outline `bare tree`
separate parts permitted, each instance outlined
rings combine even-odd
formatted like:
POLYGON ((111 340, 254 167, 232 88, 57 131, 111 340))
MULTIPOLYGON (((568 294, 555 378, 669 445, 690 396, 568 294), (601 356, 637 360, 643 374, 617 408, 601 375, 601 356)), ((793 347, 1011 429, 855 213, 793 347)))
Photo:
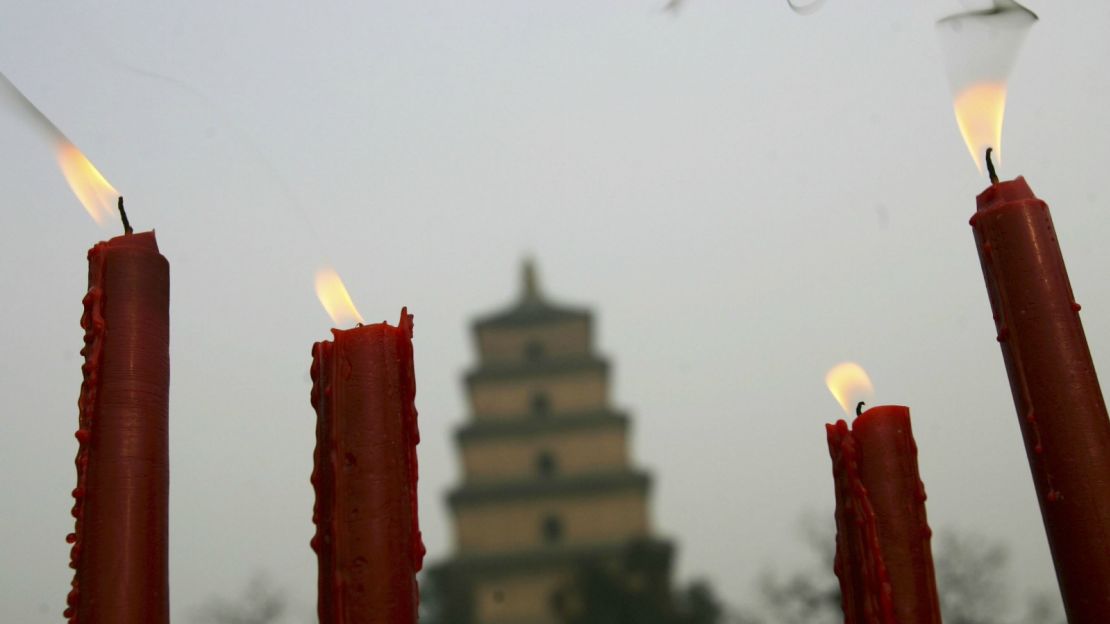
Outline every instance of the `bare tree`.
POLYGON ((1059 595, 1051 591, 1037 592, 1029 597, 1022 614, 1015 619, 1014 601, 1009 590, 1010 576, 1008 572, 1009 552, 1004 544, 981 535, 946 531, 939 534, 935 543, 937 580, 939 597, 946 624, 1004 624, 1010 622, 1021 624, 1066 624, 1059 595))
POLYGON ((629 543, 615 560, 585 560, 580 563, 569 581, 554 595, 552 606, 562 624, 722 624, 724 613, 711 586, 702 580, 681 589, 672 588, 670 576, 671 549, 669 545, 644 540, 629 543))
POLYGON ((941 609, 947 624, 1002 624, 1010 612, 1007 588, 1007 575, 1000 573, 1006 569, 1008 564, 1008 551, 1003 544, 978 535, 946 531, 938 535, 934 543, 936 576, 941 609))
MULTIPOLYGON (((1015 615, 1009 593, 1008 550, 1003 543, 983 536, 949 530, 940 532, 934 542, 934 557, 941 610, 946 624, 1066 624, 1058 596, 1048 592, 1033 594, 1020 617, 1015 615)), ((834 544, 833 525, 810 516, 803 519, 802 530, 804 539, 813 548, 815 564, 782 577, 768 572, 760 581, 761 606, 744 610, 741 620, 745 624, 840 624, 843 620, 838 582, 833 572, 834 544)))
POLYGON ((759 582, 764 610, 770 621, 779 624, 840 624, 843 620, 839 584, 832 571, 835 554, 835 542, 832 523, 813 514, 804 514, 801 520, 800 529, 802 539, 811 549, 815 560, 814 565, 789 573, 785 578, 769 571, 763 574, 759 582))
POLYGON ((288 599, 263 575, 256 575, 249 582, 241 597, 235 600, 217 598, 197 611, 191 619, 198 624, 276 624, 284 618, 288 610, 288 599))
POLYGON ((1035 594, 1029 598, 1026 613, 1018 624, 1067 624, 1066 618, 1063 612, 1060 598, 1050 593, 1044 592, 1035 594))

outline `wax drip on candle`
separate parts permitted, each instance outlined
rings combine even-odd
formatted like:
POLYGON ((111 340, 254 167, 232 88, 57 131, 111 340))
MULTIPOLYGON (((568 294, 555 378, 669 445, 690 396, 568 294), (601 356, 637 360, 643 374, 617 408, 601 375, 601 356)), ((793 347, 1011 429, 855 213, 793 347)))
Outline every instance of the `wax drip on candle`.
POLYGON ((985 157, 988 174, 992 185, 999 183, 999 177, 998 177, 991 157, 993 149, 992 147, 987 147, 985 157))
POLYGON ((118 208, 124 229, 126 235, 130 235, 133 233, 133 229, 130 223, 124 208, 124 201, 122 196, 118 196, 118 208))
POLYGON ((79 415, 78 431, 74 434, 78 442, 78 450, 76 458, 77 484, 72 493, 74 503, 71 512, 75 522, 74 531, 66 536, 66 542, 72 544, 70 552, 70 566, 74 572, 63 615, 71 623, 76 622, 76 609, 81 588, 78 570, 84 541, 85 530, 84 513, 92 423, 96 416, 97 399, 106 325, 103 314, 103 291, 100 285, 103 279, 106 243, 99 243, 89 251, 91 282, 95 285, 89 289, 83 300, 84 311, 80 324, 85 331, 84 344, 81 354, 85 359, 82 369, 83 381, 78 399, 79 415))
MULTIPOLYGON (((1041 472, 1049 492, 1046 497, 1049 502, 1055 502, 1059 496, 1054 484, 1053 476, 1043 456, 1045 450, 1039 420, 1031 403, 1025 368, 1019 361, 1015 368, 1016 381, 1019 385, 1022 398, 1029 406, 1024 415, 1031 439, 1032 451, 1037 458, 1036 464, 1041 472)), ((970 220, 970 224, 975 229, 977 240, 983 240, 981 256, 984 269, 989 271, 995 283, 1001 281, 1002 276, 992 254, 993 247, 984 228, 977 211, 970 220)), ((993 309, 1008 309, 1012 307, 1008 302, 1011 296, 1004 288, 987 292, 993 309)), ((999 312, 995 312, 994 319, 998 328, 996 340, 1003 344, 1011 339, 1006 317, 999 312)), ((991 158, 992 148, 987 148, 985 159, 993 186, 1000 184, 991 158)), ((1075 307, 1079 304, 1073 304, 1073 312, 1078 313, 1075 307)), ((1019 348, 1015 353, 1020 354, 1019 348)))
POLYGON ((867 490, 860 477, 860 452, 857 439, 846 421, 840 420, 826 428, 832 461, 837 504, 835 513, 837 528, 834 572, 841 581, 841 600, 845 615, 845 622, 853 624, 896 624, 890 578, 880 542, 875 512, 867 490))
MULTIPOLYGON (((410 472, 409 491, 411 514, 411 530, 413 537, 411 554, 415 571, 420 571, 423 567, 423 561, 426 551, 419 526, 417 493, 418 471, 418 462, 416 447, 421 439, 417 421, 418 413, 415 404, 416 387, 414 370, 411 366, 403 372, 403 412, 405 423, 407 453, 406 459, 410 472)), ((407 307, 403 307, 397 327, 402 331, 407 340, 400 343, 406 359, 411 362, 413 357, 412 342, 414 325, 413 315, 408 313, 407 307)))

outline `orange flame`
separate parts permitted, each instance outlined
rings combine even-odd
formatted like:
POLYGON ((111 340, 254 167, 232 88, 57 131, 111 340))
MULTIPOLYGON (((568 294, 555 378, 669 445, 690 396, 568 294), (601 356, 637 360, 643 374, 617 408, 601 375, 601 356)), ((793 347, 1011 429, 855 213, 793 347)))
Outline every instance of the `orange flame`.
POLYGON ((1037 15, 1014 0, 992 0, 989 8, 978 8, 947 16, 936 23, 952 93, 955 112, 959 128, 979 172, 983 174, 985 151, 991 147, 997 159, 1000 152, 1002 126, 1007 93, 1006 82, 1030 28, 1038 21, 1037 15))
POLYGON ((90 215, 98 224, 102 224, 114 214, 119 194, 80 150, 68 141, 62 141, 58 143, 57 153, 58 163, 71 189, 90 215))
POLYGON ((58 163, 72 190, 90 215, 101 226, 113 213, 119 194, 104 177, 47 116, 32 103, 4 74, 0 72, 0 105, 10 104, 23 113, 25 118, 55 143, 58 163))
POLYGON ((338 326, 348 326, 354 323, 363 323, 363 319, 355 307, 347 290, 338 274, 332 268, 324 268, 317 271, 315 282, 316 292, 321 303, 333 321, 338 326))
POLYGON ((986 82, 971 85, 956 95, 953 103, 959 128, 971 155, 981 174, 984 168, 984 155, 987 148, 993 148, 995 163, 1001 163, 1001 139, 1006 97, 1006 85, 1002 82, 986 82))
POLYGON ((830 391, 849 417, 854 415, 856 406, 860 401, 871 402, 874 397, 874 389, 868 375, 860 365, 852 362, 843 362, 833 367, 826 375, 826 384, 830 391))

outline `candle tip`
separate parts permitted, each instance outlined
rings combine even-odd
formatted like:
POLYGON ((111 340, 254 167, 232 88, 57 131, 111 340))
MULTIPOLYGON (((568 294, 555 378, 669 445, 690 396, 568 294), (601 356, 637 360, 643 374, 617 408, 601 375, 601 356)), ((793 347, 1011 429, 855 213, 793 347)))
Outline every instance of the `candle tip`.
POLYGON ((862 415, 863 408, 865 404, 865 402, 863 401, 859 401, 856 406, 855 411, 857 417, 861 415, 862 415))
POLYGON ((133 230, 124 208, 124 201, 122 196, 118 196, 118 208, 124 229, 126 235, 132 235, 133 230))
POLYGON ((994 164, 991 157, 993 151, 993 147, 987 147, 985 156, 986 164, 989 177, 992 184, 999 184, 999 179, 996 172, 994 164))

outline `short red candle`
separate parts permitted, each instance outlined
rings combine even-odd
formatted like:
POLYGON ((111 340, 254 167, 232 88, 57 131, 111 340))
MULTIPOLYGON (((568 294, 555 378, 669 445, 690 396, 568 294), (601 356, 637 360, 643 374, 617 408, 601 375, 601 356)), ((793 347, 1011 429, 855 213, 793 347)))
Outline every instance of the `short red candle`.
POLYGON ((416 447, 419 437, 416 419, 411 316, 404 309, 397 328, 384 323, 362 326, 349 330, 332 330, 334 341, 317 342, 313 347, 311 402, 317 412, 317 440, 312 478, 316 496, 313 519, 317 529, 311 543, 318 556, 318 615, 321 622, 331 624, 416 623, 418 607, 418 590, 415 576, 422 566, 424 550, 418 525, 416 489, 417 471, 416 447))
POLYGON ((843 420, 826 426, 836 493, 837 542, 835 571, 839 579, 846 624, 937 624, 941 622, 930 543, 931 532, 926 519, 924 487, 919 477, 916 446, 912 433, 908 408, 901 406, 879 406, 866 411, 855 419, 851 427, 843 420))
POLYGON ((1012 181, 993 184, 977 197, 977 211, 971 221, 1004 360, 1068 620, 1073 624, 1104 624, 1110 621, 1110 423, 1070 284, 1047 204, 1036 197, 1022 176, 1012 181))
POLYGON ((70 565, 76 570, 65 612, 68 621, 83 624, 164 624, 169 622, 168 559, 168 526, 169 264, 159 252, 153 232, 123 235, 95 245, 89 252, 89 281, 81 324, 85 331, 83 379, 79 400, 77 485, 73 492, 75 531, 66 538, 72 544, 70 565))

